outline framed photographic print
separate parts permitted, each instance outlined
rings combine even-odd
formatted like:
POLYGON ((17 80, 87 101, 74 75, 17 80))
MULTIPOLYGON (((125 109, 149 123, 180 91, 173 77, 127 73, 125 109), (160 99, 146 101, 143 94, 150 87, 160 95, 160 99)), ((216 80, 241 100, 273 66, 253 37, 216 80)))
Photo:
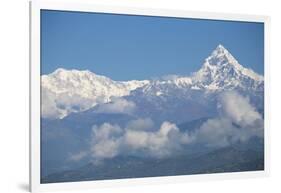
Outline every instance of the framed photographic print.
POLYGON ((126 185, 144 183, 160 183, 208 179, 219 179, 255 176, 263 176, 268 173, 268 129, 268 88, 269 82, 268 67, 268 17, 261 16, 192 12, 177 10, 159 10, 143 8, 115 7, 78 3, 57 3, 45 1, 32 1, 30 9, 31 22, 30 35, 30 105, 30 183, 31 191, 37 191, 126 185))

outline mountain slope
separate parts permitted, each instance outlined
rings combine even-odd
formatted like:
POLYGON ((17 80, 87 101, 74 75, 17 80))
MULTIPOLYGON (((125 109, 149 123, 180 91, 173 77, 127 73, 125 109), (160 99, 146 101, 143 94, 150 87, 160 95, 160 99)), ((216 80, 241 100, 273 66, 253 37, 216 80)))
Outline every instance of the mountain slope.
MULTIPOLYGON (((62 118, 74 112, 79 112, 87 110, 99 104, 107 103, 112 101, 112 97, 118 97, 131 96, 137 100, 136 97, 142 98, 144 101, 148 101, 148 106, 151 103, 161 103, 161 101, 173 98, 177 100, 190 100, 199 103, 191 99, 201 100, 199 98, 206 98, 209 93, 220 92, 224 90, 239 90, 250 93, 263 92, 264 86, 263 76, 256 73, 250 69, 244 68, 222 45, 218 45, 217 47, 205 61, 201 68, 190 76, 168 76, 164 78, 160 78, 155 80, 131 81, 116 81, 104 76, 97 75, 89 71, 68 70, 58 69, 54 72, 48 75, 42 75, 42 117, 51 119, 62 118)), ((191 103, 186 104, 191 106, 191 103)), ((173 102, 175 100, 168 100, 173 102)))
POLYGON ((45 177, 41 181, 42 183, 63 182, 93 180, 115 179, 130 178, 165 176, 187 175, 196 174, 218 173, 229 172, 251 171, 264 170, 264 165, 263 152, 259 152, 252 150, 243 150, 233 147, 228 147, 212 151, 202 155, 192 155, 174 157, 162 159, 149 159, 134 157, 117 157, 111 160, 106 160, 100 164, 89 163, 82 167, 72 170, 62 172, 54 173, 45 177))
POLYGON ((216 49, 212 52, 210 56, 206 58, 204 63, 201 68, 190 77, 186 76, 171 76, 168 78, 155 80, 150 82, 150 84, 147 84, 142 87, 142 92, 147 93, 159 96, 167 93, 173 89, 187 89, 209 91, 216 91, 238 89, 242 90, 263 91, 264 84, 264 80, 262 76, 256 73, 250 69, 243 67, 231 54, 228 50, 221 45, 218 45, 216 49))
MULTIPOLYGON (((221 125, 221 114, 225 112, 221 110, 221 96, 225 91, 234 90, 246 100, 250 107, 257 110, 263 117, 264 109, 264 82, 263 77, 244 67, 220 44, 205 61, 201 68, 190 76, 168 76, 154 80, 134 81, 125 82, 112 80, 104 76, 97 75, 88 71, 58 69, 51 74, 42 76, 42 108, 41 131, 41 174, 44 182, 86 180, 171 175, 249 170, 263 169, 263 161, 261 151, 252 150, 248 152, 248 147, 258 147, 263 150, 263 143, 257 144, 255 140, 246 144, 237 145, 238 150, 232 149, 210 152, 206 155, 210 149, 205 149, 204 144, 196 143, 187 145, 183 151, 177 151, 165 160, 136 158, 131 155, 126 155, 121 159, 117 157, 107 160, 106 167, 95 167, 90 163, 93 155, 87 154, 91 148, 92 128, 105 124, 110 124, 124 130, 134 123, 134 128, 148 129, 153 133, 159 129, 163 122, 169 122, 177 125, 181 131, 194 132, 211 118, 215 118, 206 126, 214 127, 210 123, 217 123, 209 136, 213 136, 215 129, 227 131, 228 124, 221 125), (189 157, 190 154, 202 155, 197 159, 189 157), (147 125, 146 118, 151 119, 151 124, 147 125)), ((242 112, 237 112, 240 116, 245 117, 243 105, 237 103, 242 112)), ((233 99, 227 99, 235 102, 237 96, 233 99)), ((232 134, 240 136, 240 132, 232 134)), ((263 142, 263 138, 257 140, 263 142)), ((235 111, 232 106, 231 111, 235 111)))
POLYGON ((199 71, 195 73, 192 79, 194 84, 200 88, 213 89, 230 89, 239 87, 243 89, 263 89, 263 76, 259 75, 250 69, 245 68, 241 65, 238 62, 230 53, 229 51, 225 49, 222 45, 218 45, 218 46, 212 53, 205 61, 202 67, 199 71))
POLYGON ((203 117, 214 117, 217 113, 217 101, 221 93, 230 90, 235 90, 249 99, 252 105, 253 105, 258 109, 263 109, 263 96, 264 84, 263 77, 257 74, 251 70, 243 67, 237 61, 223 46, 219 45, 205 61, 201 68, 190 77, 184 76, 170 76, 160 79, 154 80, 147 84, 133 91, 129 95, 124 98, 134 102, 138 108, 138 115, 144 117, 151 117, 153 120, 160 121, 166 120, 177 123, 199 119, 203 117))
POLYGON ((48 75, 42 75, 42 116, 45 118, 62 118, 70 113, 74 112, 78 112, 86 110, 98 104, 102 103, 106 103, 111 101, 111 97, 119 97, 127 95, 133 90, 146 84, 148 84, 148 80, 138 81, 134 80, 125 82, 119 81, 114 81, 104 76, 97 75, 89 71, 67 70, 61 68, 48 75))

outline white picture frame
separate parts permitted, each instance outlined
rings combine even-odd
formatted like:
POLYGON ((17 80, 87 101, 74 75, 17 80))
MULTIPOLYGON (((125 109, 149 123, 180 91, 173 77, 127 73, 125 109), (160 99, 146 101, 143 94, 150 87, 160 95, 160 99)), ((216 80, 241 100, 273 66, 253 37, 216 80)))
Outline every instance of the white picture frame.
POLYGON ((63 3, 51 1, 31 1, 30 4, 30 191, 35 192, 61 190, 68 190, 90 188, 129 186, 145 184, 160 184, 184 182, 212 180, 231 179, 243 178, 262 177, 269 175, 270 167, 270 112, 269 106, 270 100, 270 96, 269 54, 269 32, 270 18, 266 16, 218 13, 196 12, 181 10, 169 10, 157 9, 139 8, 120 6, 108 6, 78 2, 63 3), (184 176, 142 178, 134 179, 128 179, 97 181, 73 182, 45 184, 40 184, 40 9, 87 12, 106 13, 111 13, 133 15, 162 16, 185 18, 189 18, 232 21, 264 22, 264 55, 265 61, 264 65, 265 71, 264 75, 265 79, 265 135, 264 139, 265 149, 265 167, 264 171, 229 173, 192 175, 184 176))

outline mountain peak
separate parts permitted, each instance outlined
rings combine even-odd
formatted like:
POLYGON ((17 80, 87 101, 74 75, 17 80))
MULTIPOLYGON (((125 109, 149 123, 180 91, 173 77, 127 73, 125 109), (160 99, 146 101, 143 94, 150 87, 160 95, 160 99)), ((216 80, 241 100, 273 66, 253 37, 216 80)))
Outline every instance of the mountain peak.
POLYGON ((211 55, 213 57, 220 58, 224 57, 234 59, 234 58, 228 50, 221 44, 219 44, 213 51, 211 55))
POLYGON ((65 73, 80 74, 86 74, 91 73, 89 74, 94 74, 94 73, 88 70, 83 70, 71 69, 60 68, 56 69, 53 73, 50 74, 58 74, 65 73))
POLYGON ((219 44, 212 52, 210 56, 206 58, 204 63, 200 70, 194 74, 193 80, 198 83, 200 88, 201 87, 215 89, 222 88, 251 87, 257 87, 263 81, 263 77, 251 70, 242 66, 223 45, 219 44))
POLYGON ((219 44, 214 51, 216 51, 218 53, 229 53, 227 49, 221 44, 219 44))
POLYGON ((111 101, 115 97, 120 97, 129 95, 131 91, 132 91, 149 83, 150 82, 146 80, 140 81, 135 80, 127 81, 115 81, 105 76, 98 75, 88 70, 76 70, 74 69, 70 70, 62 68, 58 68, 58 69, 51 73, 46 75, 42 75, 41 79, 42 93, 42 98, 44 99, 42 105, 42 117, 47 118, 62 118, 73 112, 77 112, 86 110, 95 106, 98 104, 107 103, 111 101))
POLYGON ((231 54, 223 45, 219 44, 216 48, 207 59, 206 58, 205 64, 210 65, 214 65, 219 66, 217 65, 231 64, 237 67, 237 68, 241 68, 241 67, 238 63, 238 62, 231 54))

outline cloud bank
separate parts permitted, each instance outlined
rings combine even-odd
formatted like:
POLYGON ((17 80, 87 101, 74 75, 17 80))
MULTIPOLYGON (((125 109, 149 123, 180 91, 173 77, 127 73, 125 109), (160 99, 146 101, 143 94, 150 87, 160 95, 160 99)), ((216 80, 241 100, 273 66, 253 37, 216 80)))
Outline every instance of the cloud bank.
POLYGON ((230 145, 234 143, 240 142, 244 142, 253 137, 263 137, 263 133, 264 123, 262 117, 250 103, 249 99, 240 95, 236 92, 232 91, 222 93, 219 97, 218 105, 220 113, 220 117, 207 120, 197 131, 195 134, 196 136, 197 142, 200 142, 208 146, 222 147, 230 145))
POLYGON ((44 118, 52 119, 63 118, 72 112, 77 112, 85 110, 95 105, 95 103, 91 100, 87 98, 82 97, 76 94, 70 95, 69 93, 65 92, 66 93, 61 93, 57 97, 57 94, 46 88, 42 87, 41 96, 42 100, 41 101, 41 108, 42 106, 41 112, 41 116, 44 118))
POLYGON ((174 124, 168 121, 164 121, 158 128, 150 118, 138 119, 131 121, 123 128, 116 124, 105 123, 99 126, 95 124, 92 128, 90 155, 94 160, 101 160, 125 154, 133 154, 160 158, 169 156, 182 150, 192 144, 195 145, 200 144, 206 147, 215 147, 213 148, 224 147, 239 142, 244 142, 253 137, 263 137, 263 121, 262 117, 250 103, 249 99, 240 95, 236 92, 225 92, 218 97, 218 108, 220 115, 216 118, 209 119, 193 132, 182 131, 174 124))
POLYGON ((248 126, 255 125, 255 122, 261 120, 262 118, 261 116, 251 104, 249 98, 244 97, 240 95, 236 92, 232 91, 233 92, 224 92, 224 93, 220 95, 219 100, 223 115, 224 115, 232 121, 237 124, 241 126, 248 126))
POLYGON ((95 100, 88 98, 86 98, 76 94, 70 94, 66 92, 59 95, 46 88, 42 88, 41 96, 42 98, 42 102, 41 117, 49 119, 61 119, 73 112, 78 112, 86 110, 99 104, 97 107, 97 113, 116 113, 129 114, 133 113, 136 108, 136 106, 134 102, 125 99, 120 97, 111 97, 110 102, 106 103, 101 99, 96 98, 95 100))
POLYGON ((163 122, 161 127, 154 131, 149 130, 153 125, 153 121, 147 118, 145 119, 139 119, 129 122, 125 128, 122 128, 118 125, 114 125, 107 123, 105 123, 100 126, 93 125, 92 129, 92 133, 91 154, 93 158, 100 159, 111 158, 116 156, 120 154, 132 153, 140 153, 155 157, 162 157, 170 155, 172 151, 179 147, 182 142, 186 143, 190 142, 188 134, 181 134, 178 127, 176 125, 169 122, 163 122))

